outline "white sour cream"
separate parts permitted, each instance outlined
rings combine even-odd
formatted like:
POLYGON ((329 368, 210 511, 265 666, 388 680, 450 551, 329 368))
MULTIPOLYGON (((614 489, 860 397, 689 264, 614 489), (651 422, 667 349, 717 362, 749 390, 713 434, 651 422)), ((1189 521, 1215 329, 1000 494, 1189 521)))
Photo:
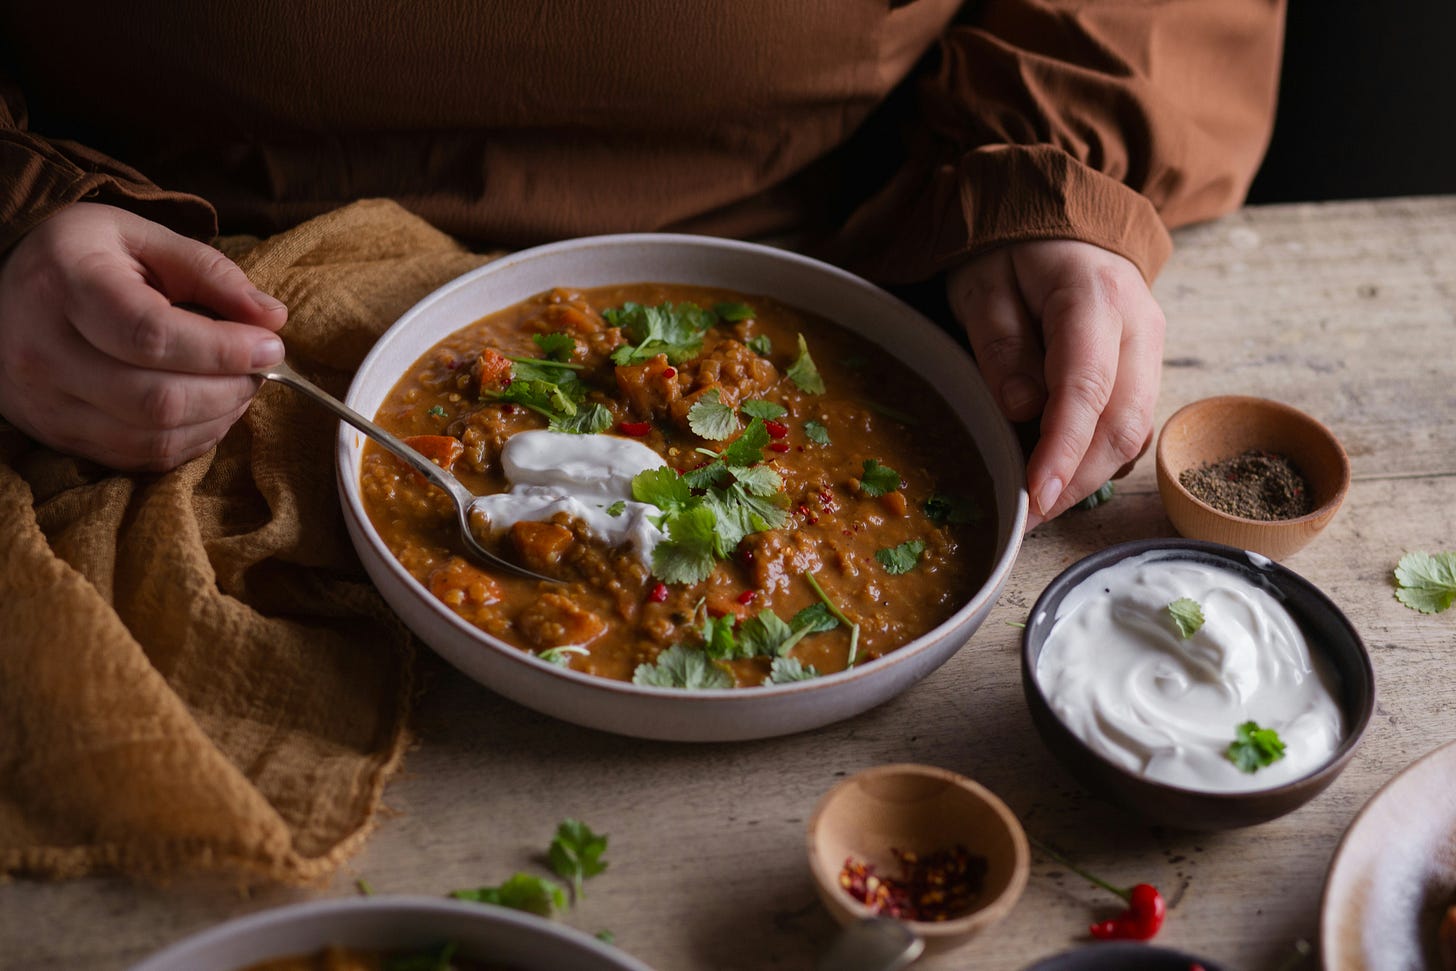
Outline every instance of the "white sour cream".
POLYGON ((1108 759, 1150 779, 1194 790, 1228 792, 1271 788, 1313 772, 1327 761, 1344 737, 1343 717, 1334 697, 1338 678, 1325 658, 1313 655, 1297 623, 1274 597, 1233 572, 1205 563, 1148 552, 1096 572, 1077 585, 1061 603, 1037 665, 1036 677, 1053 710, 1073 732, 1108 759), (1286 746, 1284 757, 1252 773, 1241 772, 1225 755, 1239 724, 1251 720, 1277 731, 1286 746), (1182 597, 1199 602, 1205 622, 1190 638, 1181 639, 1168 613, 1167 606, 1182 597))
POLYGON ((640 442, 603 434, 574 434, 532 429, 510 437, 501 451, 502 467, 512 486, 508 492, 478 497, 471 506, 485 517, 492 533, 500 533, 519 521, 546 521, 560 511, 582 520, 599 539, 613 546, 629 543, 643 563, 650 565, 651 551, 666 535, 648 518, 661 512, 654 506, 632 500, 632 478, 640 472, 666 465, 660 455, 640 442), (607 512, 618 501, 624 504, 617 516, 607 512))

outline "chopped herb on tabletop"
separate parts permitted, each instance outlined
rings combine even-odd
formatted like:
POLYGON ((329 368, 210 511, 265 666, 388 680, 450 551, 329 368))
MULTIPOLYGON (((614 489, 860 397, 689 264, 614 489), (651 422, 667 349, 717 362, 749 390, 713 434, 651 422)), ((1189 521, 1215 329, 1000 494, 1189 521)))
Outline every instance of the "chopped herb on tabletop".
POLYGON ((1174 624, 1180 638, 1185 640, 1192 637, 1203 625, 1205 620, 1201 606, 1198 602, 1189 598, 1181 598, 1170 603, 1166 609, 1174 624))
POLYGON ((1439 613, 1449 608, 1456 599, 1456 552, 1443 552, 1432 555, 1424 552, 1410 552, 1403 556, 1395 570, 1397 586, 1395 593, 1398 600, 1408 607, 1427 614, 1439 613))
POLYGON ((548 861, 552 870, 560 877, 571 882, 573 899, 578 901, 583 897, 583 880, 604 872, 608 864, 601 858, 607 847, 607 835, 594 833, 589 826, 579 820, 568 818, 560 823, 548 849, 548 861))
POLYGON ((500 885, 452 891, 450 897, 457 899, 497 905, 549 917, 556 911, 566 909, 568 901, 565 889, 550 879, 518 871, 500 885))
POLYGON ((1284 757, 1286 746, 1275 730, 1262 728, 1254 721, 1247 721, 1237 726, 1235 739, 1226 750, 1226 755, 1233 764, 1243 772, 1252 773, 1275 762, 1284 757))
POLYGON ((1072 508, 1078 510, 1090 510, 1108 502, 1115 496, 1115 487, 1113 481, 1107 481, 1096 490, 1075 504, 1072 508))

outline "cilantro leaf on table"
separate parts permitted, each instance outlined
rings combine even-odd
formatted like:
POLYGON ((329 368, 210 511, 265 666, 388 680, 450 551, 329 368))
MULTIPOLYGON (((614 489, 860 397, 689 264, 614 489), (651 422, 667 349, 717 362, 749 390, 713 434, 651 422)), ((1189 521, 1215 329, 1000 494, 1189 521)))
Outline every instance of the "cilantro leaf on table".
POLYGON ((803 391, 810 394, 825 394, 826 386, 809 352, 805 338, 799 333, 798 338, 798 355, 786 370, 786 374, 793 383, 803 391))
POLYGON ((517 872, 499 886, 457 890, 450 894, 451 898, 498 905, 549 917, 557 910, 564 910, 567 906, 567 895, 565 889, 550 879, 521 872, 517 872))
POLYGON ((1180 598, 1168 604, 1166 609, 1174 624, 1179 637, 1186 640, 1194 635, 1202 626, 1205 620, 1201 606, 1198 602, 1189 598, 1180 598))
POLYGON ((690 429, 699 437, 712 441, 720 441, 728 439, 740 429, 740 423, 734 409, 720 400, 720 392, 716 387, 703 394, 689 409, 687 415, 690 429))
POLYGON ((898 490, 901 486, 901 476, 897 471, 875 459, 863 460, 863 470, 860 478, 861 490, 866 496, 877 497, 898 490))
POLYGON ((620 328, 631 343, 619 347, 612 352, 611 360, 619 366, 645 362, 662 353, 671 363, 678 364, 698 354, 701 349, 704 334, 717 320, 716 315, 691 303, 646 306, 633 302, 626 302, 621 307, 604 310, 602 315, 609 325, 620 328))
POLYGON ((805 666, 796 658, 778 657, 773 660, 770 669, 769 682, 773 684, 783 684, 814 679, 821 675, 813 665, 805 666))
POLYGON ((1422 613, 1433 614, 1447 610, 1456 599, 1456 552, 1443 552, 1432 555, 1424 552, 1410 552, 1403 556, 1395 570, 1395 577, 1397 581, 1396 597, 1403 604, 1422 613))
POLYGON ((1226 750, 1226 757, 1243 772, 1252 773, 1284 757, 1285 745, 1275 730, 1260 728, 1255 721, 1247 721, 1237 726, 1235 739, 1226 750))
POLYGON ((970 497, 958 495, 935 494, 926 499, 922 507, 927 517, 936 524, 972 524, 981 520, 983 513, 978 502, 970 497))
POLYGON ((574 901, 583 898, 583 880, 604 872, 608 864, 600 858, 607 848, 607 835, 594 833, 588 825, 575 819, 567 818, 560 823, 548 849, 548 863, 555 874, 571 883, 574 901))
POLYGON ((675 645, 662 652, 654 663, 640 663, 634 671, 633 683, 637 685, 674 688, 689 690, 724 689, 733 687, 733 677, 720 667, 701 650, 680 645, 675 645))
POLYGON ((766 420, 772 420, 777 419, 787 414, 787 409, 780 404, 763 399, 750 399, 743 402, 740 406, 740 411, 751 418, 758 418, 766 420))
POLYGON ((1105 482, 1096 490, 1085 497, 1074 505, 1072 509, 1084 511, 1093 509, 1112 500, 1115 495, 1115 484, 1110 480, 1105 482))
POLYGON ((560 362, 569 361, 575 351, 577 345, 575 338, 564 332, 545 333, 532 335, 533 340, 548 359, 560 362))
POLYGON ((896 575, 907 573, 918 565, 920 557, 926 548, 925 541, 917 539, 907 541, 894 547, 877 549, 874 557, 889 574, 896 575))
POLYGON ((804 428, 805 435, 811 442, 823 446, 831 445, 830 437, 826 426, 821 422, 814 420, 805 421, 804 428))

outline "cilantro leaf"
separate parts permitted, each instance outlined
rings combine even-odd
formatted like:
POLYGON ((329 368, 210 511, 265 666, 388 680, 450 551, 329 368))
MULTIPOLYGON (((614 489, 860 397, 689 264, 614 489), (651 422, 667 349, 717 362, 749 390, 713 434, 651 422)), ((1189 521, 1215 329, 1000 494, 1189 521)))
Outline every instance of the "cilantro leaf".
POLYGON ((831 445, 830 437, 826 426, 819 421, 809 420, 804 423, 804 431, 807 438, 816 444, 823 446, 831 445))
POLYGON ((713 388, 706 392, 692 405, 687 414, 689 426, 694 433, 703 438, 712 441, 726 440, 739 430, 740 424, 733 408, 721 402, 719 389, 713 388))
POLYGON ((576 340, 570 335, 564 332, 554 332, 545 334, 535 334, 531 336, 533 340, 548 359, 561 362, 569 361, 576 350, 576 340))
POLYGON ((936 494, 928 498, 922 507, 928 519, 938 524, 969 524, 979 522, 983 514, 980 506, 974 499, 965 496, 936 494))
POLYGON ((699 505, 667 515, 662 524, 668 536, 652 549, 652 573, 667 582, 691 584, 706 579, 712 572, 718 547, 718 519, 713 509, 699 505))
POLYGON ((424 952, 396 956, 388 958, 383 965, 383 971, 452 971, 453 965, 452 960, 458 948, 458 941, 447 941, 438 946, 433 952, 424 952))
POLYGON ((781 645, 794 635, 792 627, 770 609, 764 609, 740 625, 739 638, 744 650, 758 656, 772 656, 778 653, 781 645))
POLYGON ((771 496, 783 491, 784 485, 782 477, 777 471, 770 467, 761 465, 747 468, 737 467, 726 467, 729 473, 749 494, 760 497, 771 496))
POLYGON ((802 630, 807 633, 825 632, 834 629, 840 625, 840 619, 835 616, 827 604, 823 602, 817 602, 797 612, 790 622, 790 626, 797 632, 802 630))
POLYGON ((757 335, 748 339, 745 343, 748 348, 756 354, 762 357, 769 357, 772 353, 772 343, 770 338, 766 335, 757 335))
POLYGON ((760 418, 766 420, 774 420, 787 414, 787 408, 777 403, 762 399, 750 399, 741 403, 740 411, 751 418, 760 418))
POLYGON ((703 651, 681 645, 675 645, 660 653, 655 663, 640 663, 634 671, 633 683, 642 686, 669 687, 689 690, 724 689, 733 687, 733 677, 716 664, 703 651))
POLYGON ((549 423, 549 428, 554 431, 578 434, 595 434, 603 432, 610 428, 613 420, 611 411, 599 403, 593 403, 575 414, 554 418, 549 423))
POLYGON ((732 477, 727 465, 715 456, 715 460, 695 469, 688 470, 681 477, 691 490, 705 490, 717 485, 726 484, 732 477))
POLYGON ((583 895, 583 881, 604 871, 608 864, 600 858, 607 848, 608 836, 594 833, 586 824, 569 817, 560 823, 548 849, 548 862, 555 875, 571 882, 574 900, 580 900, 583 895))
POLYGON ((585 647, 578 645, 564 645, 544 650, 535 656, 540 659, 556 665, 565 667, 570 665, 570 656, 574 654, 584 656, 590 653, 585 647))
POLYGON ((1261 729, 1255 721, 1247 721, 1237 726, 1235 739, 1226 750, 1226 757, 1243 772, 1252 773, 1285 757, 1285 744, 1274 729, 1261 729))
POLYGON ((618 500, 606 507, 605 512, 610 516, 614 518, 620 517, 625 512, 626 504, 624 500, 618 500))
POLYGON ((888 573, 896 575, 907 573, 917 565, 926 545, 924 541, 916 539, 907 541, 894 547, 878 549, 875 553, 875 558, 888 573))
POLYGON ((734 634, 735 616, 730 613, 716 618, 704 610, 701 632, 704 642, 703 650, 712 658, 719 660, 731 660, 742 656, 734 634))
POLYGON ((664 466, 636 473, 632 481, 633 499, 650 504, 670 513, 686 508, 693 498, 689 484, 670 467, 664 466))
POLYGON ((723 450, 720 457, 730 466, 746 467, 754 465, 763 460, 763 449, 771 441, 771 436, 762 420, 755 418, 749 422, 742 433, 723 450))
POLYGON ((497 887, 457 890, 449 894, 452 898, 499 905, 536 914, 545 917, 551 917, 554 910, 564 910, 567 905, 567 897, 565 889, 550 879, 518 872, 497 887))
POLYGON ((1075 504, 1072 508, 1078 510, 1090 510, 1108 502, 1115 496, 1115 484, 1110 480, 1105 482, 1096 490, 1075 504))
POLYGON ((877 497, 898 490, 901 486, 901 476, 896 470, 881 463, 874 458, 863 461, 863 471, 860 478, 861 490, 866 496, 877 497))
POLYGON ((778 657, 771 662, 769 682, 773 684, 783 684, 813 679, 821 676, 813 664, 806 667, 796 658, 778 657))
POLYGON ((658 354, 664 354, 671 363, 682 363, 700 352, 704 333, 716 322, 715 316, 691 303, 674 304, 668 303, 650 307, 628 301, 622 307, 605 310, 602 315, 609 325, 620 327, 631 343, 617 348, 611 355, 611 360, 618 365, 635 364, 650 360, 658 354))
POLYGON ((824 394, 826 390, 822 377, 811 357, 804 336, 798 334, 798 355, 786 370, 786 375, 803 391, 810 394, 824 394))
POLYGON ((608 929, 601 929, 593 936, 602 942, 610 945, 615 943, 615 937, 613 932, 608 929))
POLYGON ((735 303, 719 302, 713 308, 713 313, 720 319, 726 322, 738 322, 755 318, 756 314, 752 307, 744 303, 735 303))
POLYGON ((437 404, 428 409, 427 414, 436 417, 447 417, 447 412, 443 407, 437 404))
POLYGON ((1395 577, 1397 581, 1396 597, 1403 604, 1422 613, 1432 614, 1447 610, 1456 599, 1456 552, 1443 552, 1432 555, 1424 552, 1410 552, 1403 556, 1395 570, 1395 577))
POLYGON ((1201 628, 1204 622, 1204 617, 1201 606, 1197 601, 1187 598, 1181 598, 1170 603, 1166 609, 1172 620, 1181 639, 1188 639, 1201 628))
POLYGON ((830 600, 812 572, 806 571, 803 575, 806 581, 811 587, 830 615, 849 628, 850 640, 846 668, 852 667, 857 659, 858 643, 860 631, 859 625, 850 621, 848 617, 830 600))

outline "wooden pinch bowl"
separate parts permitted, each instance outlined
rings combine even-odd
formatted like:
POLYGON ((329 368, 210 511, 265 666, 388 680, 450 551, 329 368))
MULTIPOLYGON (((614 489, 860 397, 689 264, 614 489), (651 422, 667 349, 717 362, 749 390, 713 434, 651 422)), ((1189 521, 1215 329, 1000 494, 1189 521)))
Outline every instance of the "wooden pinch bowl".
POLYGON ((840 886, 839 877, 849 858, 870 865, 879 876, 897 876, 901 869, 894 850, 915 852, 924 855, 961 846, 987 860, 983 888, 970 911, 941 922, 904 921, 933 949, 962 945, 1006 916, 1020 897, 1028 878, 1030 857, 1027 839, 1016 817, 998 797, 974 781, 942 768, 911 764, 891 764, 862 771, 841 781, 820 800, 807 827, 809 862, 820 897, 833 917, 845 927, 877 916, 840 886))
POLYGON ((1352 477, 1347 452, 1326 425, 1287 404, 1264 398, 1231 395, 1201 399, 1180 408, 1163 424, 1156 450, 1156 477, 1165 511, 1178 533, 1187 538, 1214 542, 1255 552, 1278 561, 1300 550, 1330 522, 1345 498, 1352 477), (1231 458, 1253 448, 1285 455, 1304 477, 1313 495, 1314 507, 1310 513, 1293 519, 1262 521, 1225 513, 1195 497, 1180 481, 1182 471, 1231 458))

